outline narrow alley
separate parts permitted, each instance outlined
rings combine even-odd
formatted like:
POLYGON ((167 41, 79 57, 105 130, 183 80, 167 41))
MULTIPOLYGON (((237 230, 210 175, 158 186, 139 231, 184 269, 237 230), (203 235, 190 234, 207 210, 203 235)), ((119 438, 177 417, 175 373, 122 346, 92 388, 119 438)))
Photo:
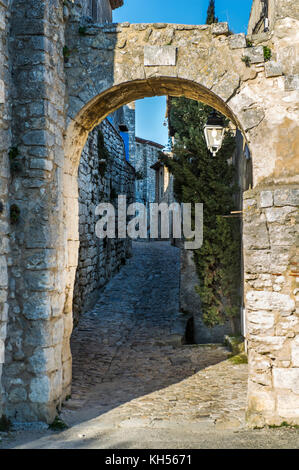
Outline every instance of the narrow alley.
POLYGON ((179 250, 166 242, 136 242, 133 251, 134 255, 106 287, 94 309, 83 316, 72 337, 73 369, 73 385, 72 398, 66 403, 63 414, 64 420, 71 425, 86 418, 90 419, 111 411, 117 417, 121 426, 141 425, 152 426, 171 420, 192 422, 196 426, 198 422, 214 425, 228 419, 237 428, 243 424, 246 397, 247 365, 236 367, 226 360, 230 353, 222 346, 181 345, 184 324, 179 316, 179 250))

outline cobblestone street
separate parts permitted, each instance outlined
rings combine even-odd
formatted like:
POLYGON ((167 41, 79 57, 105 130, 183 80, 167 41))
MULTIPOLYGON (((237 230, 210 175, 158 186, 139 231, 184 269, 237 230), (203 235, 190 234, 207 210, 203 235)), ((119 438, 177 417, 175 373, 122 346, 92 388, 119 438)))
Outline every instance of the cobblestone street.
POLYGON ((244 420, 247 382, 247 364, 234 365, 228 358, 229 351, 221 345, 180 345, 183 329, 178 311, 179 299, 179 250, 166 243, 150 243, 134 243, 134 255, 106 287, 95 307, 83 316, 72 338, 73 366, 73 384, 72 397, 64 405, 61 417, 71 428, 61 433, 24 433, 16 433, 14 442, 5 440, 4 446, 26 448, 140 448, 258 447, 293 445, 298 436, 296 430, 288 430, 282 435, 280 430, 269 430, 255 431, 246 429, 244 420))
POLYGON ((164 242, 155 243, 134 243, 134 256, 107 286, 93 310, 83 316, 72 337, 73 367, 73 387, 72 398, 66 405, 63 415, 66 422, 72 424, 80 420, 80 415, 88 410, 89 418, 101 415, 111 410, 110 414, 117 416, 121 426, 160 426, 165 420, 190 421, 195 427, 200 424, 221 426, 225 421, 239 428, 243 423, 246 395, 247 365, 235 366, 226 360, 229 352, 221 346, 180 345, 185 323, 179 317, 179 250, 164 242))

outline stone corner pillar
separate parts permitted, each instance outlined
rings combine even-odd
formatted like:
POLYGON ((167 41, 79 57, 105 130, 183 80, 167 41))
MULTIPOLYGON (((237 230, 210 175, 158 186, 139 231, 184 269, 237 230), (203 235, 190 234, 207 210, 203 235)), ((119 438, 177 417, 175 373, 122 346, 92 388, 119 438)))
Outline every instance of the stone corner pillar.
POLYGON ((280 425, 285 422, 291 425, 299 425, 299 247, 298 243, 299 223, 298 217, 299 197, 299 186, 293 185, 283 186, 271 185, 264 188, 257 188, 244 193, 244 232, 245 298, 248 348, 249 352, 249 377, 247 419, 249 426, 260 427, 267 425, 280 425))

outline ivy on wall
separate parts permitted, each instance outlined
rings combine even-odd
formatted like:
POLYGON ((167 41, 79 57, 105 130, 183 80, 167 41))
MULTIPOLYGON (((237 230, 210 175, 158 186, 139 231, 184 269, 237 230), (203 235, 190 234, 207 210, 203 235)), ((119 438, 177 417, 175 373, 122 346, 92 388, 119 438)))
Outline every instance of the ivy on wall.
POLYGON ((174 176, 174 188, 175 196, 178 202, 204 203, 204 215, 203 230, 204 240, 202 248, 193 251, 199 280, 196 290, 200 296, 204 323, 210 328, 223 323, 229 318, 236 317, 240 312, 240 294, 241 250, 240 219, 227 217, 235 209, 235 195, 238 190, 235 168, 229 162, 235 149, 235 139, 230 133, 226 134, 222 148, 214 158, 208 150, 204 136, 204 126, 212 109, 198 102, 184 98, 171 98, 170 119, 171 125, 175 132, 175 144, 173 150, 173 158, 161 153, 160 159, 169 169, 174 176))

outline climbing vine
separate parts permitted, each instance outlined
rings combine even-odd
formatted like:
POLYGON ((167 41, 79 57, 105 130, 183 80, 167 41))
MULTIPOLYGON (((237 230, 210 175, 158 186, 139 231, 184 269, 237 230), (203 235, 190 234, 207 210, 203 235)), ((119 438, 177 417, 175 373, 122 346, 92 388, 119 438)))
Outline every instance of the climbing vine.
POLYGON ((263 46, 264 58, 265 61, 270 61, 272 57, 272 53, 271 49, 267 46, 263 46))
POLYGON ((199 282, 196 291, 200 295, 204 322, 209 328, 223 323, 229 318, 237 316, 240 311, 240 297, 239 293, 240 277, 240 221, 236 218, 227 217, 235 208, 234 197, 237 190, 235 168, 229 163, 235 148, 235 138, 227 132, 221 149, 214 158, 207 149, 203 130, 211 108, 195 101, 184 98, 172 98, 170 115, 171 125, 175 132, 175 144, 173 150, 173 158, 161 153, 160 159, 174 175, 174 190, 177 201, 182 202, 196 203, 200 202, 204 204, 203 246, 199 249, 194 251, 194 260, 196 264, 199 282))

